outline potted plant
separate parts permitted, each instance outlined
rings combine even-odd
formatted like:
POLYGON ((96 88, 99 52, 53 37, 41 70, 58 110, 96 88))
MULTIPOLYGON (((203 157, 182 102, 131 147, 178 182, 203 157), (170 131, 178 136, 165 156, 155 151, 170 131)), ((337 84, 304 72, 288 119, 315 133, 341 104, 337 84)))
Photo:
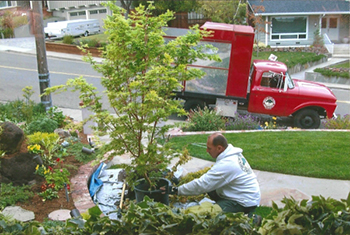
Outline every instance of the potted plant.
POLYGON ((185 35, 174 39, 166 43, 163 37, 165 35, 163 28, 169 20, 173 19, 173 13, 169 11, 154 18, 150 12, 155 8, 151 3, 147 8, 141 5, 126 19, 122 15, 124 11, 110 2, 105 4, 113 11, 113 15, 108 17, 105 21, 106 34, 108 34, 109 42, 103 55, 104 61, 100 64, 96 63, 91 56, 85 57, 86 61, 90 62, 95 70, 102 74, 101 81, 110 106, 115 113, 111 113, 104 109, 101 100, 101 96, 97 94, 97 88, 87 82, 81 77, 68 80, 66 84, 48 88, 45 94, 59 91, 64 91, 71 87, 73 91, 79 90, 83 107, 89 107, 94 114, 90 117, 98 124, 95 129, 100 134, 109 133, 111 141, 103 147, 105 153, 109 152, 109 158, 126 153, 130 154, 131 164, 124 167, 127 173, 126 181, 130 186, 134 186, 136 181, 143 177, 149 188, 154 188, 174 155, 168 143, 160 143, 158 138, 164 136, 171 126, 163 124, 170 115, 176 113, 182 115, 186 114, 178 100, 172 99, 172 92, 181 88, 181 82, 201 77, 205 74, 201 69, 191 68, 187 66, 198 59, 220 60, 218 56, 204 53, 204 48, 216 49, 209 45, 197 45, 204 36, 209 36, 210 32, 200 30, 198 26, 194 27, 185 35))

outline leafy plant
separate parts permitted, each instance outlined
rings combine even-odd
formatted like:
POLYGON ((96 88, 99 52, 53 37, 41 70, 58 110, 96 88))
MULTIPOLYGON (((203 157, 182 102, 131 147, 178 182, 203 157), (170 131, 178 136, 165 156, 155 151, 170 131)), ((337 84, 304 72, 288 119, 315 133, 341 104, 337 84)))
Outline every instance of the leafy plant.
POLYGON ((326 119, 324 123, 325 128, 328 129, 350 129, 350 115, 348 114, 346 115, 337 117, 336 119, 326 119))
POLYGON ((29 153, 37 154, 41 154, 43 151, 42 149, 41 151, 41 146, 37 144, 33 144, 35 145, 28 145, 27 148, 29 153))
POLYGON ((31 191, 31 187, 29 186, 13 186, 11 182, 10 184, 1 183, 0 186, 0 199, 1 197, 0 204, 0 210, 3 210, 6 206, 10 206, 15 204, 16 202, 21 201, 25 201, 33 197, 34 193, 31 191))
POLYGON ((209 36, 209 32, 200 30, 198 26, 192 28, 189 33, 166 43, 163 37, 164 33, 162 27, 167 25, 168 20, 173 19, 173 13, 168 11, 156 17, 150 17, 154 8, 151 2, 148 8, 141 6, 131 13, 127 20, 123 15, 124 10, 116 6, 111 2, 105 3, 114 14, 105 21, 106 32, 109 36, 109 42, 103 55, 104 59, 102 64, 96 63, 90 55, 85 59, 92 64, 94 69, 102 74, 101 83, 104 87, 110 104, 116 114, 110 113, 102 108, 101 96, 96 93, 97 88, 82 78, 71 79, 64 85, 57 86, 46 89, 46 94, 60 90, 65 91, 69 88, 80 91, 80 97, 84 107, 90 107, 94 114, 92 117, 99 127, 94 128, 102 134, 108 132, 112 141, 103 147, 103 152, 110 152, 110 157, 127 152, 131 155, 131 164, 126 168, 128 185, 133 185, 138 178, 144 177, 151 185, 155 185, 155 181, 161 176, 161 172, 167 167, 172 157, 170 147, 167 143, 160 145, 157 138, 164 136, 169 129, 169 125, 160 126, 159 124, 164 121, 173 113, 185 114, 178 101, 172 99, 172 92, 181 87, 180 82, 202 77, 204 72, 195 68, 188 68, 187 65, 199 59, 211 59, 220 60, 217 55, 208 55, 203 52, 205 48, 215 50, 211 45, 197 45, 204 36, 209 36))
POLYGON ((43 147, 44 152, 42 155, 42 161, 43 159, 45 165, 52 165, 54 164, 53 159, 55 153, 60 149, 60 145, 59 144, 60 138, 58 134, 57 133, 35 132, 34 134, 30 135, 27 136, 29 145, 30 144, 34 144, 33 145, 37 144, 43 147))
POLYGON ((203 109, 198 108, 198 110, 191 110, 188 116, 188 127, 183 128, 186 131, 214 131, 224 129, 225 123, 224 119, 220 115, 216 113, 216 110, 212 109, 212 110, 207 107, 203 107, 205 108, 203 109))
POLYGON ((47 117, 44 117, 30 122, 26 129, 26 131, 28 134, 32 134, 36 132, 40 132, 53 133, 55 129, 59 128, 58 127, 58 123, 56 121, 51 119, 47 117))
POLYGON ((74 37, 71 35, 66 35, 63 37, 63 41, 61 41, 65 44, 73 44, 74 40, 74 37))
POLYGON ((43 191, 39 193, 39 197, 40 196, 44 199, 42 199, 43 201, 50 200, 60 197, 58 196, 58 192, 55 190, 51 188, 48 188, 43 191))
POLYGON ((323 196, 312 196, 312 200, 308 202, 308 200, 303 200, 299 202, 292 198, 291 199, 285 198, 282 201, 285 205, 283 209, 279 209, 277 205, 273 202, 273 211, 268 217, 263 220, 262 225, 259 231, 261 235, 270 234, 330 234, 334 235, 341 234, 350 234, 350 192, 348 198, 340 201, 330 198, 325 199, 323 196))
POLYGON ((67 123, 67 118, 63 113, 63 112, 59 110, 56 106, 52 106, 54 107, 49 108, 47 112, 47 117, 48 117, 53 120, 57 122, 59 128, 60 127, 64 127, 68 122, 67 123))

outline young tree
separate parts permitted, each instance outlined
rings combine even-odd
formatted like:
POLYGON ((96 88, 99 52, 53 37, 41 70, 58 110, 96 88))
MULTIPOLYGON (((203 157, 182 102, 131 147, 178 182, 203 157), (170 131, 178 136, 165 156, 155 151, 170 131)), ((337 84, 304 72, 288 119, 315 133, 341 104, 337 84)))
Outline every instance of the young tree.
POLYGON ((131 165, 126 166, 127 180, 131 186, 138 178, 143 177, 149 181, 151 185, 155 184, 152 177, 159 177, 161 173, 168 165, 172 157, 169 144, 159 143, 159 138, 165 135, 169 129, 170 125, 162 125, 172 113, 185 114, 185 112, 177 100, 172 99, 173 91, 181 88, 180 83, 185 80, 189 80, 202 77, 205 73, 198 69, 186 67, 198 59, 211 59, 220 60, 217 55, 209 55, 202 52, 207 48, 216 49, 209 45, 198 45, 199 41, 210 33, 200 30, 197 25, 185 35, 166 43, 163 37, 164 33, 162 27, 167 25, 168 21, 173 18, 173 13, 169 11, 156 17, 151 17, 154 7, 151 3, 147 8, 143 6, 137 7, 135 11, 130 13, 130 17, 126 20, 121 14, 125 11, 109 2, 108 6, 114 13, 104 22, 109 41, 103 56, 105 60, 101 64, 94 62, 91 56, 86 57, 95 70, 102 74, 101 82, 114 113, 112 114, 102 108, 101 96, 97 94, 95 87, 82 78, 70 79, 65 85, 61 85, 47 89, 47 92, 64 91, 69 87, 80 91, 80 97, 85 107, 90 107, 95 114, 91 117, 97 122, 99 131, 110 135, 111 141, 104 146, 104 152, 109 152, 111 157, 128 152, 132 160, 131 165))
POLYGON ((203 10, 203 14, 214 22, 226 23, 233 24, 246 24, 245 20, 246 16, 246 9, 247 5, 238 0, 200 0, 201 8, 203 10))

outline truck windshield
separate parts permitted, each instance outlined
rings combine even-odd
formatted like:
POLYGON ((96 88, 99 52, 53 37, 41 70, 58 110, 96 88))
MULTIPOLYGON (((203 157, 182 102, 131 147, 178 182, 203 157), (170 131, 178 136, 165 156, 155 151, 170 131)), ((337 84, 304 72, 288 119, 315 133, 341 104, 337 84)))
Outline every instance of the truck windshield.
POLYGON ((285 80, 289 89, 293 89, 295 86, 293 81, 289 74, 289 73, 286 72, 285 76, 285 80))

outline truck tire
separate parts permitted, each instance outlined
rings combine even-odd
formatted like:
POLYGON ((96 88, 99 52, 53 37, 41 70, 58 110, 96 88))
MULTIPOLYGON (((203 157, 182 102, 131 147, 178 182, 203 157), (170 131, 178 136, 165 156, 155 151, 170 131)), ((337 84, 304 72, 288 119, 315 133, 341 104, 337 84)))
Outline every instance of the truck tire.
POLYGON ((194 110, 194 111, 198 109, 198 108, 203 109, 204 107, 204 101, 196 99, 189 99, 191 100, 187 100, 184 105, 184 109, 187 111, 194 110))
POLYGON ((315 129, 319 128, 320 124, 320 119, 319 115, 315 110, 309 109, 305 109, 296 113, 296 114, 294 117, 294 126, 299 128, 306 129, 315 129))

